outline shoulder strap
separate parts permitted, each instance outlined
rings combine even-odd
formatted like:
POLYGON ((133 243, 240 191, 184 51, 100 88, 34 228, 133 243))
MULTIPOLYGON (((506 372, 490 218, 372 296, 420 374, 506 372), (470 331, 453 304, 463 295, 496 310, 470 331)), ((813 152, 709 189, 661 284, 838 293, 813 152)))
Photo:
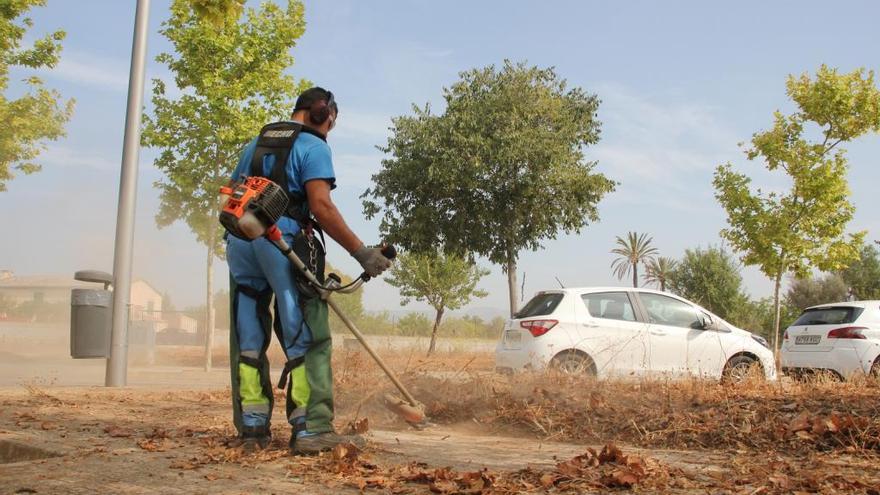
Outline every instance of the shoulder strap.
POLYGON ((286 215, 300 222, 304 221, 302 210, 302 206, 305 200, 304 195, 291 193, 288 180, 286 165, 295 142, 301 131, 310 131, 300 123, 282 121, 265 125, 261 130, 250 166, 250 176, 265 177, 276 183, 288 194, 289 200, 286 215), (263 166, 264 160, 267 155, 274 155, 272 168, 267 175, 264 171, 263 166))
POLYGON ((300 123, 282 122, 269 123, 263 127, 257 140, 257 145, 250 166, 250 176, 267 177, 280 186, 284 191, 289 193, 286 166, 293 145, 303 127, 300 123), (264 172, 263 167, 264 158, 268 155, 273 155, 274 159, 272 168, 267 176, 264 172))

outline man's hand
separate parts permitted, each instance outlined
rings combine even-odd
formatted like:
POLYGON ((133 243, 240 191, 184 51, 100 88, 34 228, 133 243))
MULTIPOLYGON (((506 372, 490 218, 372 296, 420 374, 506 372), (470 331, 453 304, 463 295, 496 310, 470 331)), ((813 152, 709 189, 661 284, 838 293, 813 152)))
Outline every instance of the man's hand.
POLYGON ((366 274, 372 277, 376 277, 386 270, 391 267, 391 261, 383 255, 380 247, 368 247, 361 245, 352 255, 362 266, 366 274))

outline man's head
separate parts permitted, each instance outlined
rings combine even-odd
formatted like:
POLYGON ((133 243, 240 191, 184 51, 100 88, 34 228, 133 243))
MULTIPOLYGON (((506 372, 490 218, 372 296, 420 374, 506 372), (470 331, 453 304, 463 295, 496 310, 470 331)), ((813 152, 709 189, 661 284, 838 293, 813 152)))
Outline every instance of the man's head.
POLYGON ((338 113, 338 107, 333 95, 331 92, 320 87, 313 87, 301 93, 297 99, 292 116, 294 120, 300 121, 326 135, 335 125, 336 120, 338 113))

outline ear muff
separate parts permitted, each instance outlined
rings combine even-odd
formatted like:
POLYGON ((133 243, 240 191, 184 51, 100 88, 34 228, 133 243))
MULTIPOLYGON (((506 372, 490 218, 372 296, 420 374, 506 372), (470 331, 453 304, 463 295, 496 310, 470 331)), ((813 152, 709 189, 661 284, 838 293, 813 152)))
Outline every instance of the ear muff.
POLYGON ((327 91, 328 95, 328 100, 320 100, 316 102, 310 107, 309 112, 310 120, 317 125, 323 124, 330 116, 332 106, 334 102, 333 92, 327 91))

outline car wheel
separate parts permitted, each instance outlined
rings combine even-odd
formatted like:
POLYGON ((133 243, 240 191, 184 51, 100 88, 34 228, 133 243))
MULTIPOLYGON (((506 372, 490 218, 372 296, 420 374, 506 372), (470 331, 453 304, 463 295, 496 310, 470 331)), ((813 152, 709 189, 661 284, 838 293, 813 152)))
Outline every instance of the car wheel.
POLYGON ((745 355, 738 355, 730 359, 726 365, 722 375, 722 383, 741 383, 753 375, 755 368, 759 366, 758 362, 752 357, 745 355))
POLYGON ((551 368, 566 374, 577 375, 596 376, 597 372, 595 364, 592 358, 585 354, 577 351, 569 351, 558 354, 550 363, 551 368))
POLYGON ((878 356, 873 363, 869 373, 869 376, 875 379, 880 379, 880 356, 878 356))

